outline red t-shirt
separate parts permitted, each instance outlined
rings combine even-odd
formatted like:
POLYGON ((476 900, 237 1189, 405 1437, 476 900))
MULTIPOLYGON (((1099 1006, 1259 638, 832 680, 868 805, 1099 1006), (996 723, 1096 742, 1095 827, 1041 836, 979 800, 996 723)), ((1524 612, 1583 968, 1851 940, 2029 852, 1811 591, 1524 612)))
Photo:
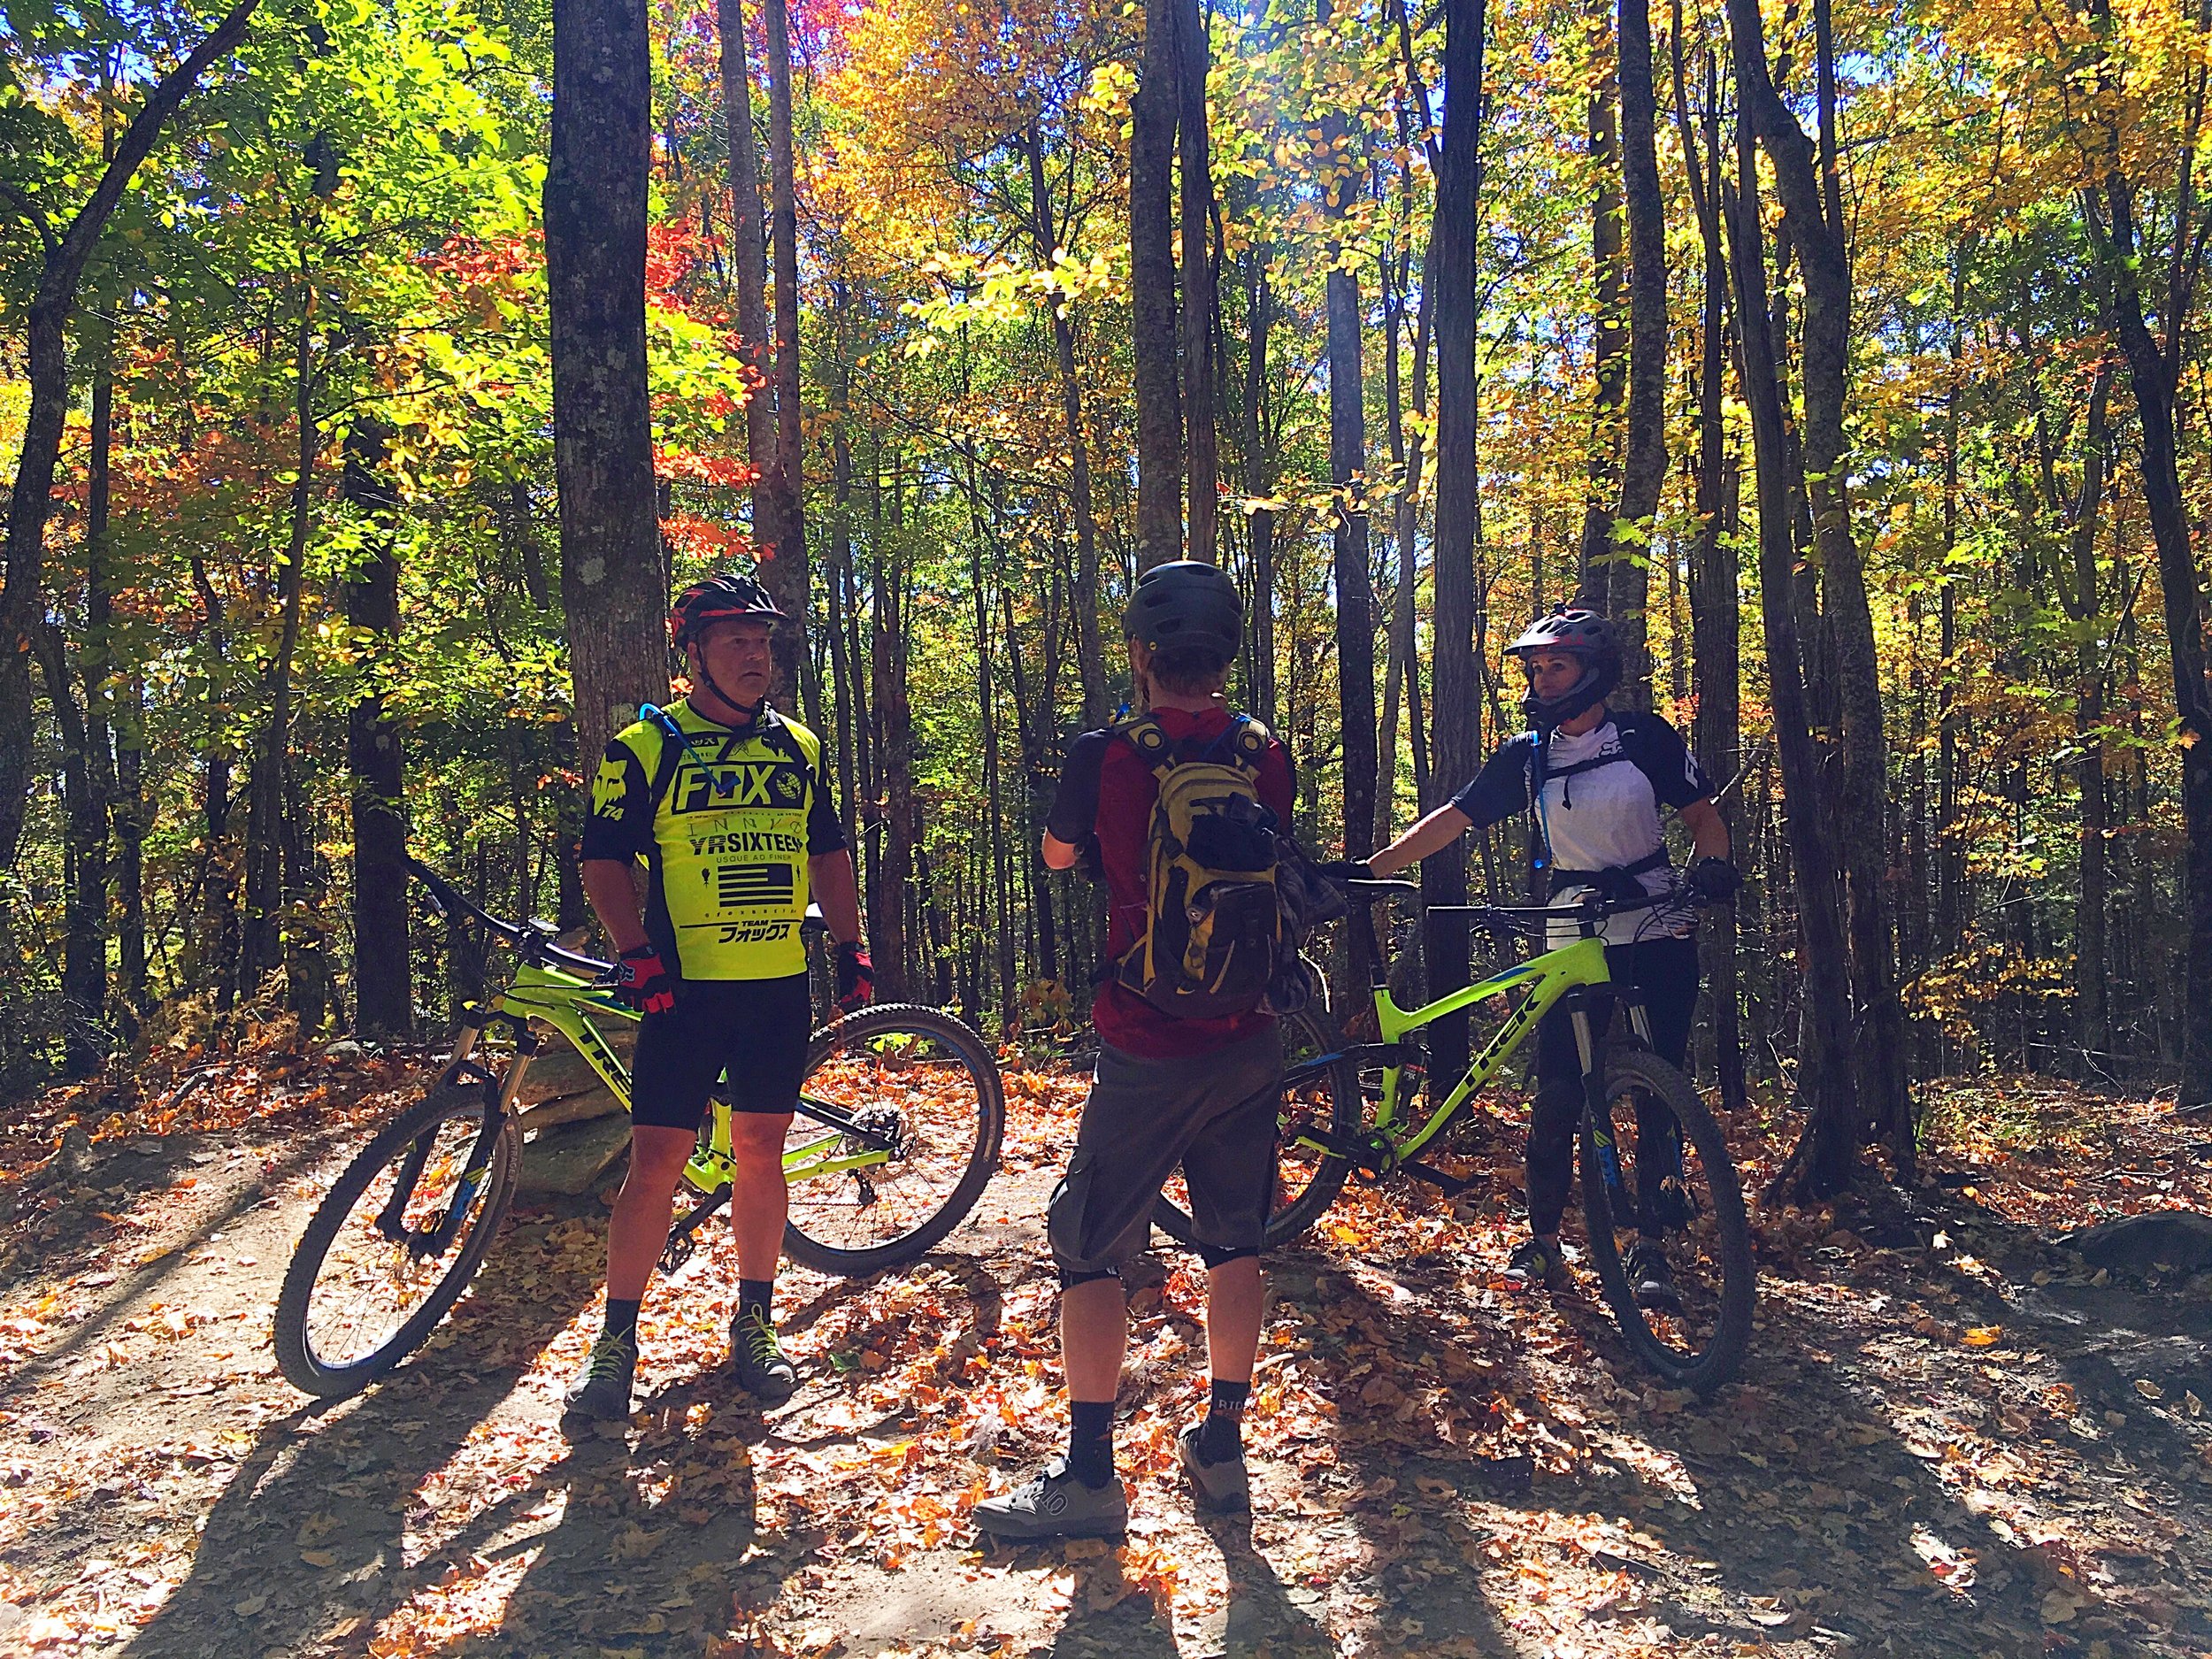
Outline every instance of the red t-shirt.
MULTIPOLYGON (((1158 788, 1156 777, 1132 743, 1110 730, 1081 734, 1071 745, 1047 829, 1057 841, 1079 846, 1095 833, 1109 898, 1107 952, 1110 962, 1118 962, 1142 934, 1147 908, 1147 843, 1158 788)), ((1257 1035, 1272 1023, 1273 1016, 1259 1012, 1208 1019, 1176 1018, 1162 1012, 1135 993, 1110 980, 1099 987, 1093 1008, 1094 1025, 1102 1043, 1140 1058, 1179 1058, 1210 1053, 1257 1035)), ((1286 826, 1293 817, 1294 782, 1288 755, 1271 737, 1262 755, 1255 789, 1260 800, 1286 826)), ((1164 733, 1171 741, 1209 741, 1226 732, 1232 715, 1219 707, 1199 712, 1164 709, 1156 711, 1164 733)))

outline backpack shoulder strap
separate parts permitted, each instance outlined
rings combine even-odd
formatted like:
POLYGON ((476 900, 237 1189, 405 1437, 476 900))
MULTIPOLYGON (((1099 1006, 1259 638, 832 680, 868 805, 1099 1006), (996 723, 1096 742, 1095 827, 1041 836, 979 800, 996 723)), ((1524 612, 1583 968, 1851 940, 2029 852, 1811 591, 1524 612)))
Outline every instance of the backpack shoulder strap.
POLYGON ((1164 777, 1178 763, 1174 746, 1156 716, 1148 713, 1124 723, 1112 730, 1131 742, 1140 756, 1156 776, 1164 777))
POLYGON ((675 718, 667 710, 649 703, 640 706, 641 720, 655 727, 658 740, 658 749, 649 782, 647 822, 657 821, 660 808, 672 783, 686 746, 686 739, 675 718))

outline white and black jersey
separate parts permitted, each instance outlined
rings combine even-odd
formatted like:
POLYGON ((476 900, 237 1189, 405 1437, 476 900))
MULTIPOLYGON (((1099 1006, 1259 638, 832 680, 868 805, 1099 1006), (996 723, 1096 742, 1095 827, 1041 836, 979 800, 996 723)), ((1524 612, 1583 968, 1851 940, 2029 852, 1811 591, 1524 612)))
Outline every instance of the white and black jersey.
MULTIPOLYGON (((1578 737, 1555 732, 1547 742, 1531 732, 1503 744, 1450 803, 1480 828, 1525 811, 1534 821, 1533 846, 1551 872, 1551 892, 1555 898, 1583 884, 1574 879, 1611 870, 1629 872, 1650 893, 1661 892, 1672 879, 1662 826, 1662 808, 1678 810, 1712 795, 1712 787, 1675 728, 1655 714, 1609 710, 1601 724, 1578 737)), ((1605 935, 1608 944, 1625 944, 1659 931, 1648 915, 1634 912, 1608 919, 1605 935)), ((1686 934, 1692 925, 1684 919, 1671 931, 1686 934)))

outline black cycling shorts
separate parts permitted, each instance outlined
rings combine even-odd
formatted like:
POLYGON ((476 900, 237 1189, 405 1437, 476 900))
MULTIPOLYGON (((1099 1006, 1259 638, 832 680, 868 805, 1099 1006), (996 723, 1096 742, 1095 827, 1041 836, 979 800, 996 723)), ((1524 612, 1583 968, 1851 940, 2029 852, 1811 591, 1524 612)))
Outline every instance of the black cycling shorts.
POLYGON ((809 978, 803 973, 777 979, 682 981, 676 986, 674 1010, 642 1017, 633 1070, 633 1120, 638 1125, 697 1131, 718 1079, 726 1077, 728 1099, 737 1112, 772 1114, 794 1112, 803 1076, 812 1016, 809 978))

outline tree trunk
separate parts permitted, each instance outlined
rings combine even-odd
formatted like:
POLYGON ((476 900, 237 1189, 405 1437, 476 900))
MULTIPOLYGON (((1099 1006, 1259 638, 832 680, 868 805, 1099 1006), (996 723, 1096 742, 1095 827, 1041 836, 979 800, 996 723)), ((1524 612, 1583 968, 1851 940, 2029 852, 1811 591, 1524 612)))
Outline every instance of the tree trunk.
MULTIPOLYGON (((1709 50, 1705 63, 1704 156, 1701 164, 1686 96, 1680 0, 1675 0, 1671 58, 1678 129, 1699 230, 1703 261, 1701 351, 1696 388, 1699 440, 1690 594, 1696 700, 1694 741, 1707 773, 1726 786, 1740 770, 1739 571, 1736 547, 1725 529, 1727 494, 1737 483, 1725 463, 1724 401, 1726 271, 1719 206, 1723 188, 1717 64, 1709 50)), ((1701 927, 1702 971, 1715 1045, 1717 1080, 1724 1107, 1733 1112, 1745 1105, 1746 1091, 1738 997, 1737 913, 1732 906, 1715 909, 1701 927)), ((1726 790, 1717 804, 1740 863, 1743 862, 1739 791, 1726 790)))
MULTIPOLYGON (((404 757, 399 724, 388 714, 381 691, 371 691, 348 710, 348 746, 353 838, 354 1023, 356 1030, 373 1036, 403 1039, 412 1034, 412 987, 409 929, 409 879, 405 864, 409 826, 404 792, 404 757)), ((348 435, 341 489, 342 499, 371 523, 370 556, 344 586, 347 621, 386 642, 396 641, 400 630, 399 564, 395 536, 399 493, 384 470, 386 433, 373 422, 358 419, 348 435)))
POLYGON ((887 815, 883 855, 869 889, 871 953, 883 1001, 902 1001, 909 993, 905 906, 915 879, 918 833, 913 795, 911 721, 905 671, 904 574, 896 549, 899 480, 895 469, 893 475, 894 535, 874 541, 873 635, 871 659, 879 777, 887 815))
MULTIPOLYGON (((2088 205, 2106 269, 2110 308, 2128 366, 2140 426, 2142 487, 2157 555, 2177 710, 2185 851, 2183 873, 2185 930, 2180 1103, 2187 1106, 2212 1101, 2212 684, 2208 684, 2205 612, 2186 503, 2180 480, 2177 403, 2184 306, 2173 303, 2183 283, 2170 280, 2162 341, 2150 332, 2139 285, 2145 256, 2136 227, 2133 187, 2116 171, 2104 180, 2101 222, 2093 197, 2088 205)), ((2195 228, 2185 220, 2176 231, 2177 267, 2195 228)))
MULTIPOLYGON (((1064 435, 1070 457, 1071 498, 1076 534, 1075 612, 1083 723, 1087 729, 1103 726, 1107 712, 1107 683, 1099 621, 1099 556, 1090 465, 1072 320, 1064 306, 1054 303, 1051 309, 1064 435)), ((1060 247, 1046 165, 1041 126, 1033 122, 1026 134, 1032 204, 1032 234, 1041 267, 1050 267, 1060 247)))
MULTIPOLYGON (((1839 868, 1823 810, 1816 751, 1808 716, 1791 577, 1794 557, 1787 503, 1788 467, 1774 341, 1770 332, 1766 272, 1751 123, 1747 115, 1738 124, 1738 194, 1733 205, 1734 268, 1745 395, 1753 429, 1759 517, 1760 571, 1771 705, 1785 789, 1785 821, 1796 879, 1804 1008, 1797 1073, 1797 1100, 1809 1118, 1805 1132, 1778 1179, 1801 1197, 1821 1197, 1847 1184, 1857 1166, 1860 1141, 1852 1072, 1849 992, 1839 868)), ((1749 73, 1764 73, 1755 0, 1731 0, 1732 35, 1740 87, 1749 73), (1751 12, 1747 28, 1739 13, 1751 12)))
MULTIPOLYGON (((1446 0, 1442 136, 1429 267, 1434 272, 1437 380, 1433 679, 1434 763, 1424 810, 1440 803, 1472 777, 1480 760, 1478 704, 1480 693, 1474 653, 1477 440, 1476 330, 1479 305, 1474 260, 1482 164, 1486 0, 1446 0)), ((1463 983, 1468 971, 1468 931, 1456 918, 1435 918, 1427 926, 1425 954, 1432 988, 1463 983)), ((1464 841, 1424 862, 1424 899, 1432 905, 1465 902, 1464 841)), ((1467 1022, 1463 1014, 1438 1022, 1431 1047, 1432 1076, 1455 1077, 1467 1060, 1467 1022)))
POLYGON ((1837 826, 1848 883, 1851 978, 1858 1018, 1852 1049, 1857 1065, 1858 1107, 1870 1131, 1888 1140, 1901 1179, 1910 1179, 1916 1158, 1916 1127, 1905 1075, 1906 1036, 1886 888, 1886 752, 1875 638, 1862 563, 1849 518, 1846 433, 1851 277, 1833 167, 1833 83, 1827 0, 1814 0, 1821 117, 1819 166, 1813 145, 1771 85, 1755 0, 1730 0, 1731 31, 1736 34, 1740 96, 1770 163, 1805 287, 1802 330, 1803 462, 1842 732, 1837 826))
POLYGON ((807 672, 807 632, 810 612, 808 552, 803 523, 802 372, 799 331, 800 301, 796 241, 792 61, 787 0, 762 0, 770 80, 771 254, 774 282, 775 371, 777 437, 773 482, 778 499, 779 541, 760 574, 790 619, 776 628, 774 646, 782 691, 819 727, 818 690, 807 672))
POLYGON ((1176 0, 1180 221, 1183 250, 1181 323, 1184 394, 1189 469, 1188 521, 1189 557, 1210 564, 1217 561, 1218 495, 1215 339, 1217 307, 1217 274, 1210 255, 1213 196, 1206 96, 1211 51, 1201 0, 1176 0))
POLYGON ((1132 361, 1136 411, 1138 492, 1136 523, 1139 570, 1182 557, 1183 417, 1178 382, 1172 165, 1179 95, 1177 7, 1187 0, 1148 0, 1141 79, 1131 104, 1130 173, 1132 361))
POLYGON ((644 7, 635 0, 554 0, 555 63, 552 134, 544 202, 563 586, 581 757, 588 775, 612 733, 634 718, 641 702, 665 697, 669 681, 664 627, 667 602, 655 504, 643 298, 650 98, 649 42, 644 7))
POLYGON ((1576 603, 1602 611, 1608 608, 1617 547, 1614 526, 1620 482, 1620 426, 1625 395, 1630 328, 1626 302, 1628 276, 1620 176, 1619 88, 1608 0, 1585 0, 1585 31, 1593 63, 1592 86, 1586 107, 1588 155, 1594 180, 1592 211, 1592 247, 1594 286, 1594 381, 1586 475, 1587 482, 1576 603))
POLYGON ((296 472, 289 509, 290 532, 278 577, 279 638, 276 654, 263 680, 267 703, 265 725, 249 770, 245 915, 241 969, 242 988, 250 991, 288 958, 288 934, 284 919, 293 669, 300 629, 304 560, 311 528, 313 471, 321 435, 313 406, 313 346, 314 295, 303 271, 294 348, 296 472))
POLYGON ((62 736, 65 876, 65 910, 61 984, 64 1009, 65 1076, 74 1079, 96 1075, 103 1069, 109 1045, 106 1030, 105 808, 96 788, 86 718, 78 707, 65 642, 59 627, 47 622, 38 630, 37 650, 50 702, 62 736))
POLYGON ((780 548, 786 537, 777 478, 778 457, 773 377, 775 372, 766 303, 767 243, 760 197, 760 166, 752 106, 743 0, 716 0, 721 89, 729 140, 729 169, 732 202, 732 253, 737 296, 741 358, 756 376, 746 405, 747 456, 753 469, 751 530, 756 547, 780 548))
POLYGON ((1656 510, 1668 465, 1664 400, 1668 343, 1664 210, 1655 148, 1656 108, 1649 0, 1619 0, 1619 79, 1622 174, 1629 256, 1628 334, 1625 449, 1614 538, 1616 558, 1609 569, 1608 612, 1620 631, 1624 648, 1624 693, 1632 707, 1649 708, 1651 663, 1646 618, 1656 510))
MULTIPOLYGON (((1271 500, 1274 476, 1272 449, 1265 417, 1269 388, 1268 347, 1274 301, 1268 276, 1269 249, 1257 245, 1250 250, 1247 296, 1248 338, 1243 416, 1244 490, 1253 501, 1271 500)), ((1279 717, 1274 620, 1274 511, 1255 506, 1246 511, 1250 541, 1253 672, 1251 687, 1253 710, 1264 721, 1272 722, 1279 717)))
POLYGON ((4 578, 0 580, 0 869, 14 866, 35 774, 33 692, 30 675, 45 610, 43 538, 69 398, 65 332, 87 262, 115 208, 166 123, 211 64, 235 48, 258 1, 241 0, 181 62, 158 80, 121 134, 90 196, 58 237, 35 207, 28 212, 43 244, 43 258, 26 319, 28 397, 22 441, 6 516, 4 578))
MULTIPOLYGON (((1320 125, 1331 151, 1324 207, 1333 227, 1325 287, 1326 338, 1329 379, 1330 457, 1334 515, 1333 542, 1336 644, 1340 699, 1343 847, 1347 858, 1363 858, 1372 849, 1377 764, 1373 608, 1370 571, 1366 472, 1362 305, 1357 278, 1344 262, 1339 234, 1364 175, 1364 164, 1347 134, 1343 115, 1330 112, 1320 125)), ((1325 27, 1330 17, 1330 0, 1320 0, 1317 20, 1325 27)))

